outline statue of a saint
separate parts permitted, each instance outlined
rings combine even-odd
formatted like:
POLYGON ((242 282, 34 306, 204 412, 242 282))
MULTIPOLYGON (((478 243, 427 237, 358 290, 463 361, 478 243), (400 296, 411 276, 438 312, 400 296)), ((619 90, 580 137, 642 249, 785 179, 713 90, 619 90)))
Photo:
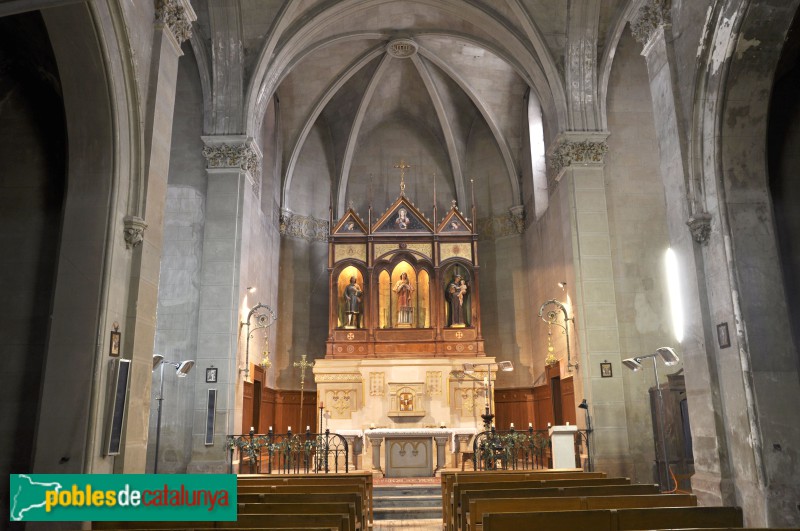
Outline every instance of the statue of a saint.
POLYGON ((447 296, 450 303, 451 327, 465 327, 463 308, 464 298, 468 288, 465 280, 460 274, 456 274, 454 280, 448 285, 447 292, 447 296))
POLYGON ((415 288, 411 283, 406 272, 402 272, 395 286, 394 290, 398 295, 398 317, 397 324, 400 325, 410 326, 412 324, 413 316, 413 309, 411 301, 411 295, 415 288))
POLYGON ((359 324, 360 305, 361 297, 363 293, 360 286, 357 283, 357 278, 351 275, 350 282, 344 289, 345 309, 346 320, 345 327, 348 328, 358 328, 359 324))

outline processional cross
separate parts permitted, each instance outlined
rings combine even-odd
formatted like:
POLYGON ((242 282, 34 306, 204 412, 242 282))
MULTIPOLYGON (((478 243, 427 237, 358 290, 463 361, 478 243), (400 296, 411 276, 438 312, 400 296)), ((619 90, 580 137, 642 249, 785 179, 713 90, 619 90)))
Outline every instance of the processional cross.
POLYGON ((412 166, 408 164, 402 159, 392 167, 399 169, 401 174, 401 182, 400 184, 401 196, 405 195, 405 191, 404 174, 406 170, 411 168, 412 166))
POLYGON ((293 366, 301 369, 301 380, 300 378, 301 389, 300 410, 301 428, 302 430, 303 412, 304 383, 305 379, 305 370, 314 366, 315 362, 307 362, 307 356, 303 354, 300 362, 294 362, 293 366))

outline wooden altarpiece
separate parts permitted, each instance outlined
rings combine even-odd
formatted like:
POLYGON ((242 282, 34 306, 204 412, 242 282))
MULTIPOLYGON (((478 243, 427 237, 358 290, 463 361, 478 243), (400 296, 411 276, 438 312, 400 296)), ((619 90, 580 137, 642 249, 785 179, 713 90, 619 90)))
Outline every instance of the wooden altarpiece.
MULTIPOLYGON (((401 195, 373 224, 371 209, 366 222, 350 207, 338 221, 332 220, 329 238, 329 336, 326 342, 326 359, 462 357, 485 356, 481 324, 477 235, 473 223, 453 204, 436 226, 406 196, 401 195)), ((434 207, 433 220, 438 218, 434 207)))

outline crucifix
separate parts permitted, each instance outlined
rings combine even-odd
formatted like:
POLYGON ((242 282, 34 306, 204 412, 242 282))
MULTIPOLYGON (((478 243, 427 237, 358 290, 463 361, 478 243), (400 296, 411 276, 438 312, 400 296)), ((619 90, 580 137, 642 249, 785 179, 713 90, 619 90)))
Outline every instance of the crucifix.
POLYGON ((405 190, 404 175, 406 170, 411 168, 412 166, 408 164, 402 159, 402 160, 393 166, 400 170, 401 176, 401 185, 400 183, 401 196, 405 196, 405 190))
POLYGON ((303 422, 303 402, 304 392, 305 370, 314 366, 315 362, 312 361, 311 363, 307 362, 307 356, 303 354, 300 362, 294 362, 293 366, 301 369, 301 377, 300 382, 301 386, 300 409, 300 417, 301 429, 303 422))

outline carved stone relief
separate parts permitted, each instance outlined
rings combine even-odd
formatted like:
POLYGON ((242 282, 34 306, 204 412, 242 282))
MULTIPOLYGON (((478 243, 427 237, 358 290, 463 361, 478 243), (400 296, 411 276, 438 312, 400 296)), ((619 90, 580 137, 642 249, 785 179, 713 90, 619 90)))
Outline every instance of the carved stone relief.
POLYGON ((442 392, 442 371, 426 371, 426 385, 427 391, 429 396, 441 396, 442 392))
POLYGON ((349 389, 333 389, 326 391, 325 402, 332 413, 332 418, 337 419, 350 419, 353 411, 357 409, 356 402, 356 394, 355 390, 349 389))
POLYGON ((689 218, 686 223, 690 230, 695 241, 700 244, 707 243, 711 230, 711 224, 712 216, 707 213, 698 213, 689 218))
POLYGON ((381 372, 371 372, 369 376, 369 392, 370 396, 385 396, 385 373, 381 372))
POLYGON ((608 151, 608 145, 606 141, 596 141, 590 140, 572 141, 566 140, 559 143, 551 155, 550 159, 552 171, 557 175, 564 169, 574 164, 591 165, 603 164, 605 155, 608 151))
POLYGON ((147 227, 147 225, 143 219, 136 216, 128 216, 123 219, 124 225, 124 237, 127 249, 132 249, 142 243, 144 231, 147 227))
POLYGON ((280 235, 302 239, 308 241, 328 241, 329 223, 328 221, 292 213, 285 210, 281 213, 280 220, 280 235))

